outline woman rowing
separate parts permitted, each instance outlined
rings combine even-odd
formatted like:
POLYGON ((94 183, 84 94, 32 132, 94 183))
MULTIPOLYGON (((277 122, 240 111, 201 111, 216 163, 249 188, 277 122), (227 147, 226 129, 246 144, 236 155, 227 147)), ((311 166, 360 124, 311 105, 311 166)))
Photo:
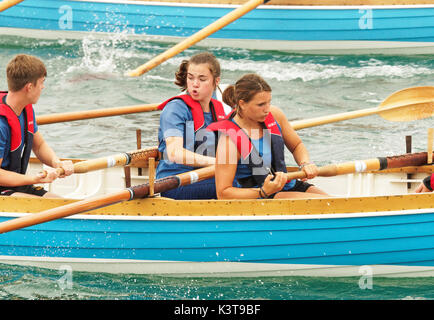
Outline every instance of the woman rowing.
MULTIPOLYGON (((215 164, 216 135, 205 128, 212 122, 224 119, 226 115, 223 104, 212 97, 220 81, 220 64, 213 54, 206 52, 194 55, 188 60, 184 60, 176 73, 176 84, 186 93, 174 97, 161 104, 159 108, 163 110, 160 116, 160 126, 158 134, 159 144, 159 150, 163 155, 163 159, 159 163, 157 168, 156 177, 161 178, 193 170, 194 168, 207 166, 215 164)), ((203 181, 161 193, 162 196, 177 199, 216 199, 215 179, 208 179, 203 181)))
POLYGON ((237 81, 235 85, 230 86, 223 92, 223 101, 235 109, 228 119, 211 124, 208 129, 224 133, 219 140, 216 155, 216 185, 218 199, 292 198, 325 197, 326 193, 313 185, 303 181, 297 180, 287 181, 284 154, 284 145, 291 151, 295 160, 306 174, 308 179, 314 178, 318 173, 318 167, 310 161, 307 150, 299 137, 292 128, 283 112, 278 108, 271 106, 271 88, 261 77, 255 74, 247 74, 237 81))

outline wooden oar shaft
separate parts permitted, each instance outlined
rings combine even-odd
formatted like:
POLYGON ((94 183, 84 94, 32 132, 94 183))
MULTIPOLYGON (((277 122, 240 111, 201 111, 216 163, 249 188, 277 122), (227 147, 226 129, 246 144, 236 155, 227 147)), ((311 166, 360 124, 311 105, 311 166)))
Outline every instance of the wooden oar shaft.
MULTIPOLYGON (((124 153, 119 154, 107 157, 94 159, 78 162, 74 164, 74 173, 86 173, 92 171, 118 166, 122 166, 127 165, 130 161, 128 154, 124 153)), ((62 168, 59 168, 58 171, 61 175, 64 173, 62 168)))
POLYGON ((0 223, 0 233, 3 233, 50 221, 66 217, 75 214, 84 212, 120 202, 122 201, 129 200, 130 196, 130 192, 127 190, 123 190, 116 193, 101 196, 68 204, 63 206, 50 209, 39 213, 31 214, 0 223))
POLYGON ((24 0, 4 0, 0 2, 0 12, 1 12, 19 3, 23 1, 24 0))
POLYGON ((346 120, 367 116, 379 113, 379 108, 369 108, 367 109, 354 111, 341 113, 332 115, 325 116, 308 119, 292 121, 291 126, 295 129, 293 130, 298 130, 315 126, 346 120))
MULTIPOLYGON (((215 175, 215 165, 206 167, 175 175, 162 178, 155 180, 154 185, 154 192, 159 193, 176 188, 180 186, 183 186, 211 178, 215 175)), ((135 199, 147 197, 149 194, 149 182, 144 184, 129 188, 132 192, 132 199, 135 199)))
POLYGON ((127 114, 145 112, 156 111, 159 104, 145 104, 143 105, 138 105, 119 107, 102 109, 98 109, 81 111, 55 114, 38 116, 36 120, 38 125, 43 125, 47 124, 63 122, 80 120, 97 118, 101 117, 105 117, 123 115, 127 114))
MULTIPOLYGON (((362 160, 347 162, 339 164, 331 164, 318 168, 319 170, 318 176, 322 176, 327 177, 339 175, 363 172, 388 169, 412 166, 421 166, 427 164, 427 154, 425 151, 420 153, 405 154, 397 156, 373 158, 373 159, 362 160)), ((298 171, 296 172, 287 173, 288 180, 295 179, 303 179, 307 177, 304 171, 298 171)), ((434 157, 434 152, 432 156, 434 157)))
MULTIPOLYGON (((13 219, 0 223, 0 233, 3 233, 58 219, 96 209, 124 201, 147 197, 149 194, 149 182, 141 185, 136 186, 108 195, 103 195, 83 200, 37 213, 13 219)), ((173 189, 183 185, 191 184, 214 176, 215 166, 210 166, 181 174, 158 179, 154 183, 155 194, 173 189)))
MULTIPOLYGON (((377 114, 389 121, 409 121, 431 117, 434 113, 434 87, 412 87, 396 92, 391 95, 377 107, 336 114, 308 119, 293 121, 290 123, 295 130, 341 121, 377 114)), ((102 117, 116 116, 134 113, 154 111, 158 110, 158 104, 149 104, 145 105, 138 105, 113 108, 89 110, 74 112, 37 116, 37 124, 41 125, 62 122, 88 119, 102 117)))
MULTIPOLYGON (((147 167, 148 165, 149 158, 159 159, 159 152, 157 147, 153 147, 149 148, 141 149, 125 153, 114 154, 114 155, 84 161, 76 162, 74 165, 74 173, 86 173, 92 171, 114 167, 120 166, 124 166, 130 164, 137 167, 147 167)), ((59 175, 64 174, 64 168, 58 168, 57 171, 59 175)))
POLYGON ((139 76, 159 65, 165 61, 200 41, 234 21, 243 15, 254 9, 258 6, 264 3, 264 0, 250 0, 238 8, 237 8, 191 36, 172 47, 163 53, 157 56, 141 66, 128 73, 129 76, 139 76))
POLYGON ((184 173, 178 175, 178 176, 180 180, 180 186, 182 186, 192 184, 196 182, 208 179, 214 177, 215 171, 215 166, 213 165, 211 166, 210 166, 198 169, 184 173))
POLYGON ((130 165, 134 166, 139 167, 148 167, 149 165, 149 160, 150 158, 154 158, 154 160, 159 160, 161 156, 158 147, 149 147, 151 148, 146 148, 133 151, 132 151, 128 153, 131 159, 130 165))

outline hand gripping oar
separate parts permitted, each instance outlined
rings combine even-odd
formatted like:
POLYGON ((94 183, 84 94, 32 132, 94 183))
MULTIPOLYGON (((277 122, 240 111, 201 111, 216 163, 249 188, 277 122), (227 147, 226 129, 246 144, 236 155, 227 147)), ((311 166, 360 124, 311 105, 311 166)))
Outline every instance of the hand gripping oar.
MULTIPOLYGON (((54 220, 96 209, 121 202, 136 199, 143 198, 149 195, 149 183, 139 185, 106 195, 99 196, 83 200, 47 210, 13 219, 0 223, 0 233, 3 233, 54 220)), ((159 179, 155 180, 154 185, 154 192, 158 193, 170 190, 182 186, 190 184, 213 177, 215 173, 215 166, 210 166, 188 172, 159 179)))
POLYGON ((1 12, 19 3, 23 1, 24 0, 5 0, 0 2, 0 12, 1 12))
MULTIPOLYGON (((414 166, 421 166, 427 164, 427 152, 422 152, 418 153, 414 153, 395 156, 372 158, 374 159, 352 161, 339 164, 332 164, 317 168, 319 169, 318 176, 328 177, 332 176, 355 173, 371 171, 414 166)), ((304 171, 298 171, 287 173, 288 180, 295 179, 303 179, 307 177, 304 171)), ((434 158, 434 152, 433 154, 433 160, 434 158)))
POLYGON ((340 121, 362 117, 374 114, 378 114, 385 119, 391 121, 409 121, 428 118, 434 115, 434 86, 425 86, 423 87, 414 87, 403 89, 392 94, 383 101, 378 107, 359 110, 304 120, 300 120, 291 122, 292 127, 296 130, 340 121))
POLYGON ((249 1, 217 20, 181 42, 132 71, 128 72, 127 75, 132 77, 139 76, 159 65, 170 58, 176 55, 200 41, 231 23, 260 5, 269 1, 270 0, 249 0, 249 1))

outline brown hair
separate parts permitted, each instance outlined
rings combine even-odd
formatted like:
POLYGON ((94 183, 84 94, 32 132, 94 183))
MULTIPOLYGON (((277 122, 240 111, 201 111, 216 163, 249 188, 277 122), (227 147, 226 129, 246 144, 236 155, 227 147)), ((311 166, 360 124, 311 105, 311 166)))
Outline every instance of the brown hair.
POLYGON ((175 74, 176 79, 175 84, 181 88, 181 91, 185 91, 187 88, 187 76, 188 68, 190 64, 208 64, 211 73, 214 79, 214 84, 216 83, 215 80, 216 78, 220 77, 221 71, 220 64, 216 57, 212 53, 208 52, 203 52, 197 54, 193 56, 188 60, 183 60, 178 70, 175 74))
POLYGON ((8 86, 9 91, 15 92, 20 90, 28 83, 36 84, 37 80, 47 76, 47 71, 45 66, 43 62, 38 58, 30 55, 24 54, 19 54, 14 57, 8 64, 6 69, 8 86))
POLYGON ((272 90, 268 83, 260 76, 256 74, 247 74, 243 76, 233 85, 228 86, 224 91, 222 95, 222 100, 228 105, 232 107, 239 116, 242 116, 240 110, 238 106, 239 101, 242 100, 245 102, 249 102, 256 94, 264 91, 271 92, 272 90))

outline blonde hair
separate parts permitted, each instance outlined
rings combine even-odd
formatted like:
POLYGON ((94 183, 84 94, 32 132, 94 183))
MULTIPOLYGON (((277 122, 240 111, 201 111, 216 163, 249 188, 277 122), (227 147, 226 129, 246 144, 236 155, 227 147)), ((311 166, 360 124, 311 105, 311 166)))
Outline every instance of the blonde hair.
POLYGON ((36 84, 37 80, 47 76, 47 71, 45 66, 43 62, 38 58, 30 55, 24 54, 19 54, 12 59, 8 64, 6 70, 8 86, 9 91, 15 92, 20 90, 28 83, 36 84))
POLYGON ((203 52, 197 54, 193 56, 188 60, 183 60, 178 70, 175 74, 176 79, 175 84, 181 88, 181 91, 185 91, 187 88, 187 78, 188 68, 190 64, 208 64, 209 69, 214 79, 214 84, 216 84, 216 78, 220 77, 221 71, 220 64, 216 57, 212 53, 208 52, 203 52))
POLYGON ((264 91, 271 92, 272 90, 268 83, 260 76, 256 74, 246 74, 239 79, 234 85, 230 85, 223 91, 222 98, 225 103, 233 108, 238 115, 242 116, 239 106, 239 101, 242 100, 245 102, 251 101, 256 94, 264 91))

